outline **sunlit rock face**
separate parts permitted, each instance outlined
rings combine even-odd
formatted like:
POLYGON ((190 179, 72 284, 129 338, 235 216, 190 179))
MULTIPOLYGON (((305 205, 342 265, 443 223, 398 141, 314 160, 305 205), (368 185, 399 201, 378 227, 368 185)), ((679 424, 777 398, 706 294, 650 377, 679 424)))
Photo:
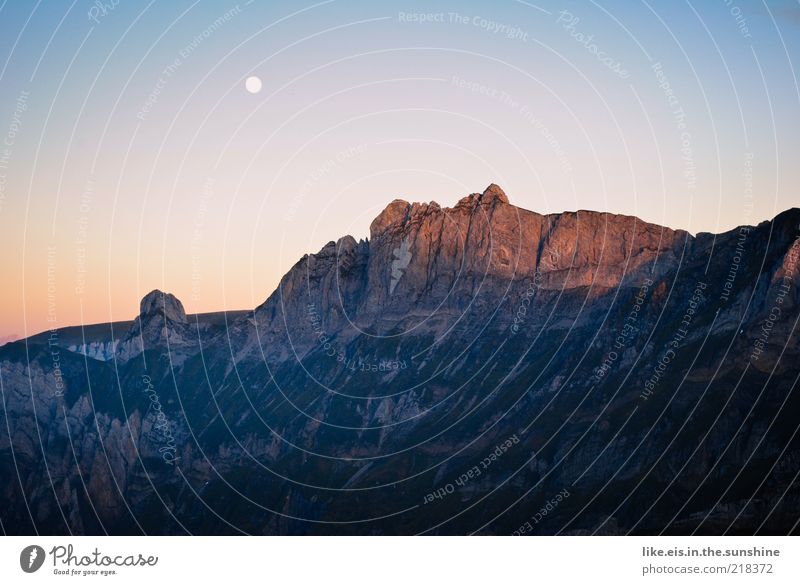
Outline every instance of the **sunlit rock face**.
POLYGON ((800 446, 795 435, 800 407, 795 391, 798 358, 799 210, 791 209, 758 226, 695 236, 625 216, 588 211, 543 215, 514 206, 499 186, 492 185, 449 206, 393 200, 372 222, 368 241, 345 236, 298 260, 267 299, 255 309, 223 318, 186 315, 180 300, 159 290, 144 296, 136 320, 57 344, 40 335, 0 347, 6 431, 0 434, 4 529, 9 533, 96 533, 412 534, 512 533, 528 522, 533 533, 721 533, 788 533, 800 514, 800 497, 791 487, 800 466, 800 446), (531 521, 559 493, 558 505, 531 521))

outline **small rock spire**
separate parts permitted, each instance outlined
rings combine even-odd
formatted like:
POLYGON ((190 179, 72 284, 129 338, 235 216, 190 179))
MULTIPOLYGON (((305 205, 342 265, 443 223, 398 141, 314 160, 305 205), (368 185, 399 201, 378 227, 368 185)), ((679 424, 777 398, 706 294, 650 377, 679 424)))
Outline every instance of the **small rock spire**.
POLYGON ((505 193, 501 187, 494 183, 491 183, 484 191, 481 196, 481 203, 489 203, 495 200, 498 200, 505 204, 509 204, 509 201, 505 193))

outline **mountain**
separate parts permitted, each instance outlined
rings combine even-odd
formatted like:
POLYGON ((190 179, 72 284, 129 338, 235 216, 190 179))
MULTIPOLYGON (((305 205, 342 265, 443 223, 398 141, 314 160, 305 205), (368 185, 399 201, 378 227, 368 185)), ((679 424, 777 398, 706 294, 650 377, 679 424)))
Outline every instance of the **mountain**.
POLYGON ((187 315, 175 296, 154 290, 143 299, 136 321, 96 328, 77 343, 73 334, 37 336, 0 347, 4 431, 0 436, 4 531, 14 534, 382 534, 719 534, 796 533, 800 511, 800 401, 797 394, 800 209, 791 209, 755 227, 744 226, 722 234, 692 234, 646 223, 634 217, 587 211, 542 215, 513 206, 498 185, 463 198, 453 208, 394 200, 372 222, 368 241, 346 236, 297 261, 264 303, 250 311, 204 319, 187 315))

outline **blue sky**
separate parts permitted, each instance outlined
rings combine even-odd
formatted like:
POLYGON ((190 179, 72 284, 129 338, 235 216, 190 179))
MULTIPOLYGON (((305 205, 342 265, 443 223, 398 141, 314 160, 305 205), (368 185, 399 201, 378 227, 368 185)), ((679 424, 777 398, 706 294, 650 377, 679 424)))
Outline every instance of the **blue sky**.
POLYGON ((797 77, 800 6, 797 2, 345 2, 119 2, 5 2, 0 5, 0 88, 3 98, 0 134, 11 142, 0 173, 0 238, 8 254, 6 273, 21 285, 3 292, 4 334, 43 329, 48 249, 57 249, 60 324, 131 317, 138 298, 156 286, 174 291, 192 311, 248 307, 261 302, 296 259, 347 233, 366 238, 371 219, 394 197, 449 205, 493 181, 503 186, 513 203, 540 212, 591 209, 636 215, 652 222, 697 231, 721 231, 766 219, 797 203, 800 106, 797 77), (263 80, 261 93, 247 93, 243 81, 253 74, 263 80))

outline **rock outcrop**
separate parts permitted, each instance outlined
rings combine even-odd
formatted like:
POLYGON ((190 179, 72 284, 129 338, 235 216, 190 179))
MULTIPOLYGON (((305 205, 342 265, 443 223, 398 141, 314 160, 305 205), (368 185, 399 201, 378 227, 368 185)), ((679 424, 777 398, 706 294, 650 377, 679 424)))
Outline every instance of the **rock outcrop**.
POLYGON ((139 314, 130 328, 120 339, 114 341, 114 358, 123 363, 150 349, 158 350, 166 346, 172 358, 180 363, 183 358, 182 349, 194 345, 193 334, 182 303, 174 295, 154 289, 141 300, 139 314))

